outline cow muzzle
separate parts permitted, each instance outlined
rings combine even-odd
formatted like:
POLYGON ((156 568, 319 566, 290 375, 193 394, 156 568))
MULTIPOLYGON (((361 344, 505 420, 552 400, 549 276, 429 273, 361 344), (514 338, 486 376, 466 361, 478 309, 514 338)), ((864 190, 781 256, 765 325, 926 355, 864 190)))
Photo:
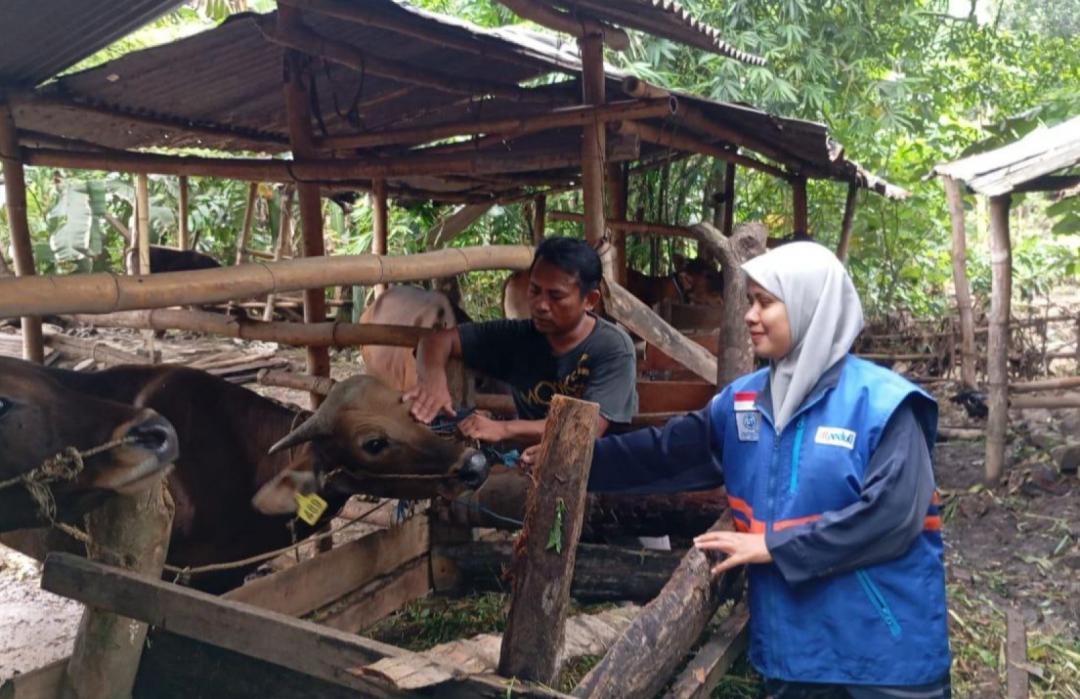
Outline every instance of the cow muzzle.
POLYGON ((459 479, 468 487, 474 489, 482 485, 487 478, 490 472, 490 465, 485 455, 477 449, 469 448, 464 453, 462 459, 462 465, 458 472, 459 479))

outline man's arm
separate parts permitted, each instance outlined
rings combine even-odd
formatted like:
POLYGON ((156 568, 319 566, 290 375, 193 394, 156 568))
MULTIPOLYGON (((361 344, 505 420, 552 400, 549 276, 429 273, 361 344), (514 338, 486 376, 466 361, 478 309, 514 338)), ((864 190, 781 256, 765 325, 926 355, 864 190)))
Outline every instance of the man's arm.
MULTIPOLYGON (((537 445, 543 438, 546 420, 523 420, 519 419, 507 420, 496 420, 481 414, 474 414, 460 422, 459 429, 465 437, 485 442, 511 441, 523 446, 537 445)), ((604 417, 599 417, 597 436, 602 436, 607 430, 610 423, 604 417)))
POLYGON ((446 369, 450 356, 461 356, 461 340, 457 327, 437 331, 422 338, 417 346, 416 358, 417 370, 417 385, 404 394, 403 400, 413 400, 410 410, 414 418, 428 424, 440 413, 455 414, 453 402, 449 390, 446 369))

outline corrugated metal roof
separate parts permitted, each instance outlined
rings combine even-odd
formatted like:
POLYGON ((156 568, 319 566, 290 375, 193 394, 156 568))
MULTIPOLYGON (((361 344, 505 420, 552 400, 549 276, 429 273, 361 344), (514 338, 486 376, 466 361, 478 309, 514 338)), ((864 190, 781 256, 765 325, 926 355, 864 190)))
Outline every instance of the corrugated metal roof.
MULTIPOLYGON (((71 147, 85 149, 85 142, 122 150, 156 147, 197 147, 228 151, 285 152, 289 150, 282 87, 283 49, 261 35, 260 22, 274 22, 273 15, 239 15, 211 30, 169 44, 131 53, 90 70, 65 76, 13 101, 13 112, 23 143, 45 143, 49 137, 73 140, 71 147)), ((315 60, 315 135, 337 136, 474 119, 533 115, 580 101, 575 43, 514 28, 489 30, 414 9, 396 0, 365 0, 364 11, 382 12, 406 23, 393 31, 385 21, 377 27, 305 10, 304 25, 321 36, 359 49, 369 56, 444 75, 477 77, 509 87, 532 85, 528 102, 424 87, 315 60)), ((746 106, 716 102, 680 93, 677 100, 701 111, 707 119, 769 146, 762 153, 794 171, 861 184, 891 197, 903 192, 890 188, 844 158, 823 124, 777 117, 746 106)), ((529 186, 567 186, 580 177, 580 167, 526 173, 509 165, 505 174, 403 177, 389 183, 400 196, 457 198, 514 196, 529 186)), ((568 152, 579 149, 580 128, 545 132, 545 147, 568 152)), ((536 149, 537 136, 489 142, 490 152, 521 153, 536 149)), ((362 151, 363 157, 388 158, 424 143, 410 143, 362 151)), ((627 99, 622 87, 623 73, 608 69, 608 101, 627 99)), ((684 129, 700 140, 716 142, 716 136, 691 129, 686 123, 654 120, 663 129, 684 129)), ((660 156, 671 149, 641 143, 641 158, 660 156)))
POLYGON ((678 3, 671 0, 533 0, 574 14, 585 15, 620 26, 635 29, 755 65, 765 65, 765 59, 737 49, 722 39, 719 30, 702 22, 694 17, 678 3))
POLYGON ((975 155, 934 167, 934 173, 963 181, 975 192, 989 196, 1001 195, 1012 191, 1020 185, 1049 174, 1080 164, 1080 115, 1050 128, 1040 127, 1017 141, 997 149, 975 155))
POLYGON ((182 4, 182 0, 10 0, 3 0, 0 7, 0 86, 31 87, 73 65, 166 12, 182 4))

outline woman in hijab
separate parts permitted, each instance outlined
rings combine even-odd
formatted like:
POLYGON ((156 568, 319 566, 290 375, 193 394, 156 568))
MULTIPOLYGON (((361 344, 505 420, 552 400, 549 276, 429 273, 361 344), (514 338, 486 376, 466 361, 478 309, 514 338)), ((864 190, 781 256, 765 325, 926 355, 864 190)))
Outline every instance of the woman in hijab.
POLYGON ((861 304, 846 269, 829 250, 815 243, 803 242, 782 246, 743 265, 748 281, 750 308, 745 317, 756 356, 769 361, 768 367, 740 378, 722 390, 703 411, 678 418, 659 428, 603 438, 596 443, 589 487, 593 491, 669 492, 725 485, 737 532, 708 532, 694 540, 698 549, 726 554, 713 573, 749 563, 751 663, 765 677, 764 697, 791 699, 827 697, 937 699, 950 697, 948 638, 942 541, 931 459, 937 420, 936 404, 926 393, 897 374, 848 354, 863 322, 861 304))

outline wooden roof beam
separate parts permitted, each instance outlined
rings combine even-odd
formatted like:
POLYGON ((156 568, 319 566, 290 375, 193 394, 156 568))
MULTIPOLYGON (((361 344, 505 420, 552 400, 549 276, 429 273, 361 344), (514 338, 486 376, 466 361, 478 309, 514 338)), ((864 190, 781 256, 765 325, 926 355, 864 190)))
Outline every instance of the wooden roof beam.
POLYGON ((475 96, 488 95, 516 102, 539 102, 550 103, 550 97, 513 85, 483 80, 467 79, 432 70, 418 68, 402 62, 380 58, 343 42, 331 40, 301 25, 296 25, 287 29, 277 26, 272 14, 256 19, 257 25, 265 38, 272 43, 338 64, 356 71, 448 93, 475 96))
POLYGON ((732 162, 745 167, 767 173, 784 180, 790 179, 791 175, 784 170, 717 145, 705 142, 695 138, 639 122, 623 121, 615 129, 621 133, 635 133, 644 141, 676 149, 710 156, 728 162, 732 162))
POLYGON ((601 34, 604 44, 617 51, 625 51, 629 46, 629 36, 621 29, 592 18, 576 17, 567 13, 560 12, 533 0, 497 0, 502 4, 521 17, 551 29, 577 37, 581 37, 591 34, 601 34))
POLYGON ((677 114, 681 107, 674 97, 665 98, 621 101, 599 106, 573 106, 528 116, 488 119, 465 119, 457 121, 359 134, 325 137, 317 140, 316 145, 322 149, 337 150, 372 147, 396 144, 420 144, 457 136, 496 134, 505 139, 514 138, 545 130, 586 125, 595 122, 664 117, 677 114))

